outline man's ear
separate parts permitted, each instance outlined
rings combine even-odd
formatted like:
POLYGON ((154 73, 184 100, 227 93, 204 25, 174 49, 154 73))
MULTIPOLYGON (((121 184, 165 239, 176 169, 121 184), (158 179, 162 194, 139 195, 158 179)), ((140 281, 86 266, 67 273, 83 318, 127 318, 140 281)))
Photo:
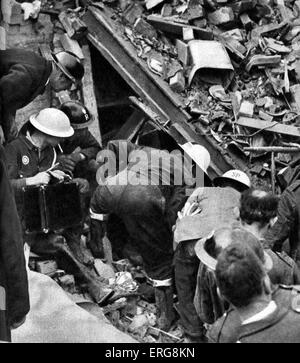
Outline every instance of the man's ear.
POLYGON ((240 211, 239 207, 235 207, 233 211, 234 214, 237 219, 241 218, 240 217, 240 211))

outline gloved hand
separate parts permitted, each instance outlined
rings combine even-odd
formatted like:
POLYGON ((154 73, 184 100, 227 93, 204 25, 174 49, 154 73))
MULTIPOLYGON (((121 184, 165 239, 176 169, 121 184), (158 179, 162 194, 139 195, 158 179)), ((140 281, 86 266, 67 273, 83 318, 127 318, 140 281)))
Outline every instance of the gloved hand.
POLYGON ((58 156, 58 161, 61 166, 63 171, 71 173, 73 173, 74 169, 75 169, 76 163, 72 158, 71 155, 62 155, 58 156))
POLYGON ((73 179, 73 183, 74 181, 79 187, 79 192, 83 194, 88 192, 89 190, 89 183, 86 179, 80 178, 77 178, 73 179))
POLYGON ((26 185, 30 186, 37 185, 46 185, 49 183, 50 179, 51 178, 49 173, 47 172, 41 172, 32 177, 26 178, 26 185))
POLYGON ((78 152, 73 152, 73 153, 68 156, 76 163, 74 164, 76 164, 85 159, 85 157, 82 153, 78 152))

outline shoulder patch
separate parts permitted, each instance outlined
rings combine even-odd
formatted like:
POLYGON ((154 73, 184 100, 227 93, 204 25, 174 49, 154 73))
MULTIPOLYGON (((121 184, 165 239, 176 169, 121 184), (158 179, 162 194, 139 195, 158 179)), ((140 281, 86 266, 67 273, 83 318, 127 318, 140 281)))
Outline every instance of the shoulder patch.
POLYGON ((23 155, 22 157, 22 161, 23 165, 28 165, 29 163, 29 157, 27 155, 23 155))

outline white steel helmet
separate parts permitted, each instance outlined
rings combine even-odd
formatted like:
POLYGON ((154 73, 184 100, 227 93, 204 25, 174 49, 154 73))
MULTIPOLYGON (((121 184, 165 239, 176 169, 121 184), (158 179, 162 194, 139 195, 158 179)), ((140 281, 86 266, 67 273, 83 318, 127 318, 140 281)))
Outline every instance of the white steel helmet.
POLYGON ((220 185, 222 181, 229 180, 237 182, 248 188, 252 187, 251 186, 251 182, 247 174, 239 170, 230 170, 226 172, 220 177, 218 177, 214 179, 214 185, 216 186, 220 185))
POLYGON ((51 136, 64 138, 72 136, 74 134, 74 130, 71 126, 69 119, 65 113, 55 108, 45 108, 35 115, 32 115, 29 119, 30 123, 38 130, 46 134, 51 136))
POLYGON ((211 161, 210 155, 207 149, 201 145, 197 144, 194 144, 190 142, 188 142, 180 146, 188 156, 206 173, 211 161))

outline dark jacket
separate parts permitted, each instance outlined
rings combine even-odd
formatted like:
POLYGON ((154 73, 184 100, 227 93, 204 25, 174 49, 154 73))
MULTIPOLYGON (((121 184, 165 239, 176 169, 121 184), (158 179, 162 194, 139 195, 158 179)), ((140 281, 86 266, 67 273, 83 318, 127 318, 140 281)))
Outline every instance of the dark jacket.
POLYGON ((6 125, 7 114, 15 114, 17 110, 27 105, 40 94, 44 92, 46 83, 52 72, 52 66, 51 62, 44 59, 44 58, 33 52, 21 49, 0 50, 0 116, 1 124, 5 131, 11 125, 6 125))
POLYGON ((3 161, 3 153, 1 150, 0 161, 0 203, 1 207, 0 212, 0 286, 5 287, 7 298, 7 304, 8 320, 9 324, 21 321, 29 311, 29 300, 27 274, 25 266, 25 262, 21 227, 15 203, 7 175, 5 165, 3 161))
POLYGON ((236 311, 232 308, 214 324, 209 328, 207 335, 210 343, 234 343, 238 342, 245 343, 300 343, 300 331, 299 326, 300 322, 299 305, 299 286, 284 287, 282 286, 276 286, 272 295, 272 299, 276 302, 277 308, 275 312, 268 317, 261 321, 241 326, 241 321, 236 311))
POLYGON ((285 191, 281 196, 278 208, 278 219, 273 227, 266 236, 267 245, 275 250, 281 250, 283 244, 286 239, 289 239, 290 245, 290 256, 295 260, 300 260, 299 256, 297 257, 299 247, 300 237, 300 228, 299 224, 300 212, 300 181, 296 181, 288 187, 285 191))
MULTIPOLYGON (((130 164, 114 177, 109 178, 104 186, 99 186, 94 195, 91 202, 91 208, 94 213, 101 214, 113 214, 117 216, 122 220, 134 246, 143 258, 146 270, 152 278, 163 279, 172 277, 172 269, 173 247, 172 226, 175 222, 177 213, 183 206, 186 200, 185 189, 185 185, 174 185, 171 180, 168 185, 163 185, 162 181, 167 175, 167 171, 163 167, 151 165, 150 159, 138 163, 138 169, 132 167, 137 163, 130 164), (165 267, 165 273, 156 275, 157 271, 161 270, 165 267), (157 185, 150 184, 155 179, 157 185)), ((166 160, 169 154, 160 150, 152 149, 147 149, 149 152, 158 153, 166 160)))
POLYGON ((74 135, 69 138, 66 138, 60 145, 62 149, 64 154, 68 155, 75 151, 78 148, 80 148, 80 153, 86 156, 86 161, 90 161, 92 159, 96 159, 97 155, 101 148, 98 142, 90 132, 88 128, 76 130, 75 131, 74 135))
MULTIPOLYGON (((200 261, 197 279, 197 286, 194 300, 194 304, 198 315, 202 321, 208 324, 212 324, 223 315, 228 308, 228 305, 220 297, 217 291, 217 286, 214 272, 211 270, 200 261)), ((280 253, 269 250, 266 250, 272 260, 273 266, 272 270, 268 272, 271 282, 275 285, 280 284, 288 286, 291 285, 296 285, 300 284, 300 272, 295 262, 286 254, 284 252, 280 253)))

